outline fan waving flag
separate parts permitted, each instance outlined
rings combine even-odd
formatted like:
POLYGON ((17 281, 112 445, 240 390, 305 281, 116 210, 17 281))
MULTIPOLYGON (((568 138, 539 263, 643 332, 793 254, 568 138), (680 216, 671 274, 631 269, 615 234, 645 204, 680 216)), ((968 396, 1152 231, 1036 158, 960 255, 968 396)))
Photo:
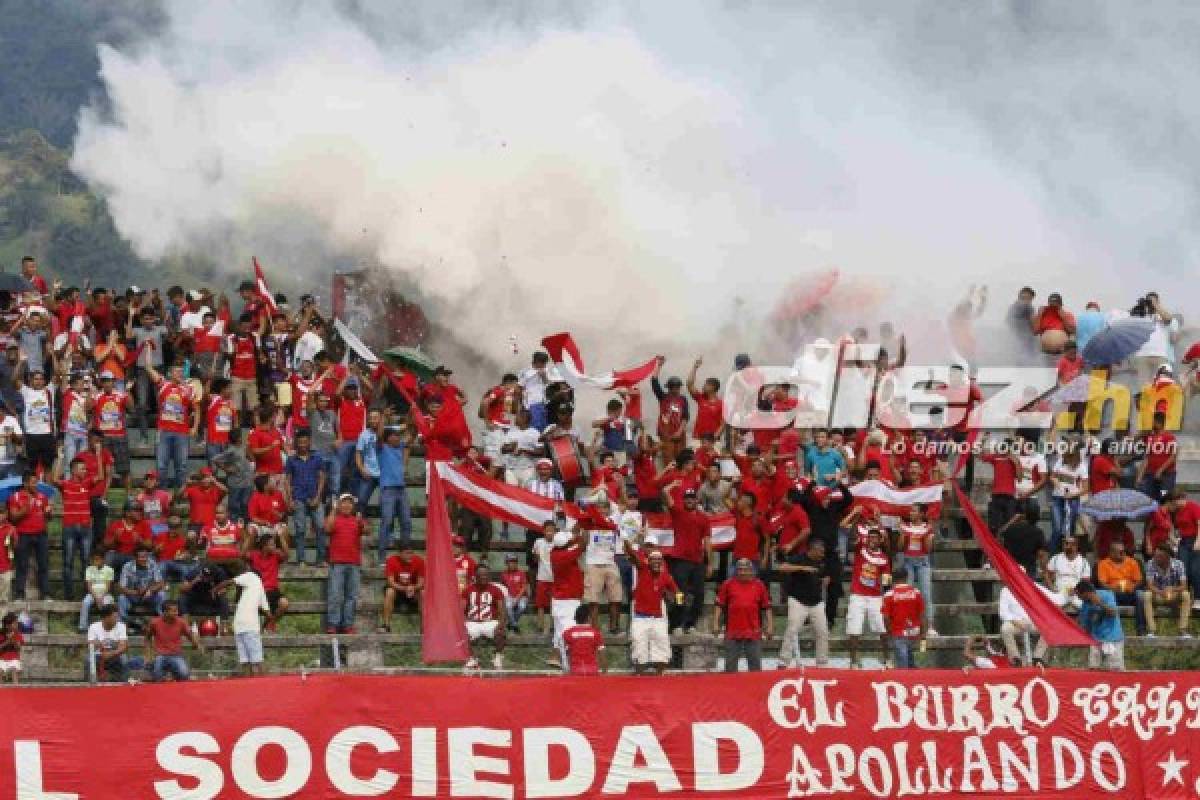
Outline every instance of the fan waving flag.
POLYGON ((931 484, 906 488, 897 488, 878 480, 861 481, 850 488, 850 492, 854 497, 857 504, 877 510, 880 514, 904 517, 908 515, 913 505, 924 503, 928 519, 937 519, 941 513, 943 489, 942 484, 931 484))
POLYGON ((256 257, 252 257, 255 274, 255 282, 258 294, 268 308, 272 315, 277 314, 279 310, 277 305, 267 283, 262 269, 256 257))
POLYGON ((585 370, 583 359, 571 335, 565 332, 546 336, 541 342, 553 362, 557 364, 564 379, 574 388, 585 385, 603 389, 630 388, 647 379, 653 372, 657 362, 656 358, 625 370, 611 371, 598 375, 588 375, 585 370))

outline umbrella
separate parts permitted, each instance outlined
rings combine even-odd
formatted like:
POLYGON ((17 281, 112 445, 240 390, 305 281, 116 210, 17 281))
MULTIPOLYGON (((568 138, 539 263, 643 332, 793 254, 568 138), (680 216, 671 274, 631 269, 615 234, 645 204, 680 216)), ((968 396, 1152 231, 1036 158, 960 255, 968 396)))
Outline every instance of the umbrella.
MULTIPOLYGON (((1091 376, 1087 374, 1082 374, 1054 390, 1046 398, 1050 403, 1059 404, 1084 403, 1089 401, 1090 397, 1089 393, 1091 376)), ((1100 385, 1102 390, 1104 385, 1102 380, 1100 385)))
POLYGON ((1089 339, 1081 355, 1088 364, 1102 366, 1116 364, 1133 354, 1149 340, 1155 328, 1155 323, 1153 319, 1137 317, 1129 317, 1112 321, 1104 328, 1089 339))
MULTIPOLYGON (((21 487, 23 482, 20 477, 8 477, 10 478, 0 479, 0 501, 6 501, 11 494, 21 487)), ((42 482, 38 482, 37 487, 39 492, 48 498, 53 498, 57 491, 53 485, 42 482)))
POLYGON ((33 288, 32 284, 21 275, 3 272, 0 272, 0 291, 19 292, 17 293, 31 291, 33 288))
POLYGON ((424 382, 432 379, 434 369, 437 365, 428 354, 417 348, 402 346, 396 346, 385 351, 384 355, 393 360, 399 366, 413 373, 424 382))
POLYGON ((1099 520, 1130 519, 1146 516, 1156 509, 1158 504, 1148 496, 1138 491, 1130 489, 1111 489, 1095 494, 1081 506, 1081 511, 1099 520))

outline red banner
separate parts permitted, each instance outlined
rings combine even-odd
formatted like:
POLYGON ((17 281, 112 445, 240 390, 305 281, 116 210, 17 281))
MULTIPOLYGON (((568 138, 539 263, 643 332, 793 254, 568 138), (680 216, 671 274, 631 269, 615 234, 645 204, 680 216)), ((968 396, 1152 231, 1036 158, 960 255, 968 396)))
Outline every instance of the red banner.
POLYGON ((94 798, 200 798, 493 797, 781 798, 831 795, 858 798, 906 796, 1044 798, 1185 798, 1200 792, 1200 677, 1193 673, 1142 674, 1015 670, 870 672, 813 670, 731 675, 511 679, 339 676, 286 677, 130 687, 6 690, 0 729, 11 752, 0 757, 0 796, 39 800, 90 800, 94 798))

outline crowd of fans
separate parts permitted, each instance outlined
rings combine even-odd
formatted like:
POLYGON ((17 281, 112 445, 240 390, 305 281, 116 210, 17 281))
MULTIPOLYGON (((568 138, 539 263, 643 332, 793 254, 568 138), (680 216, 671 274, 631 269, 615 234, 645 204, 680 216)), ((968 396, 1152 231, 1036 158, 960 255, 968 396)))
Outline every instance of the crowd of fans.
MULTIPOLYGON (((886 660, 898 667, 913 667, 935 631, 933 557, 941 540, 970 536, 947 502, 891 517, 855 500, 850 487, 864 480, 901 488, 960 481, 968 488, 984 468, 993 473, 986 520, 1012 556, 1097 638, 1093 664, 1122 667, 1120 606, 1131 606, 1138 634, 1156 635, 1155 609, 1177 609, 1179 635, 1187 637, 1200 556, 1193 554, 1200 506, 1175 487, 1177 448, 1164 408, 1151 408, 1152 428, 1099 440, 1076 419, 1050 431, 1027 429, 980 439, 979 456, 957 455, 951 445, 975 442, 967 427, 983 397, 969 369, 955 367, 942 389, 947 406, 965 410, 963 422, 940 429, 911 430, 880 405, 868 426, 734 430, 726 424, 719 379, 701 377, 699 358, 682 377, 664 377, 665 358, 649 381, 653 400, 636 387, 616 390, 599 419, 577 420, 573 392, 542 351, 475 400, 440 366, 423 385, 344 355, 327 319, 308 295, 292 310, 282 296, 266 302, 253 281, 239 286, 240 306, 206 289, 112 290, 47 283, 31 258, 21 264, 28 289, 0 296, 0 469, 10 495, 0 510, 0 606, 20 608, 34 567, 38 595, 80 602, 78 625, 94 653, 87 667, 99 677, 122 679, 130 673, 129 628, 144 631, 146 667, 155 678, 187 679, 184 640, 202 650, 204 632, 231 630, 245 671, 263 669, 262 639, 289 609, 280 567, 291 562, 326 568, 326 632, 354 635, 368 536, 384 573, 379 632, 390 632, 394 614, 421 611, 426 565, 414 549, 407 487, 422 478, 408 463, 416 445, 427 462, 446 461, 584 511, 574 522, 562 513, 525 536, 524 558, 507 546, 503 565, 490 563, 493 539, 512 540, 511 527, 452 504, 455 563, 471 647, 491 641, 494 668, 502 668, 505 640, 530 612, 558 651, 552 662, 572 672, 594 672, 603 665, 602 612, 610 635, 627 632, 635 669, 660 674, 671 662, 673 636, 722 635, 726 670, 761 668, 763 642, 781 635, 780 665, 797 664, 800 632, 811 628, 818 665, 828 663, 830 637, 844 595, 851 661, 857 663, 862 633, 878 636, 886 660), (1137 487, 1159 503, 1136 532, 1121 520, 1097 522, 1081 511, 1082 499, 1117 486, 1137 487), (48 536, 54 516, 62 537, 62 582, 51 591, 48 536), (732 542, 714 542, 713 517, 732 513, 732 542), (139 446, 152 449, 156 467, 139 475, 130 467, 139 446), (674 539, 665 545, 655 530, 656 515, 668 517, 674 539), (787 612, 780 632, 772 613, 771 586, 787 612), (718 579, 710 617, 705 614, 706 581, 718 579), (1051 459, 1029 443, 1059 442, 1051 459), (191 469, 193 448, 203 445, 203 468, 191 469), (1052 510, 1048 533, 1040 520, 1043 503, 1052 510), (379 520, 365 513, 378 498, 379 520)), ((1076 318, 1056 294, 1039 310, 1027 288, 1007 312, 1013 334, 1037 364, 1048 348, 1063 385, 1084 372, 1081 348, 1110 319, 1092 302, 1076 318)), ((1151 294, 1128 313, 1154 318, 1155 336, 1130 359, 1145 398, 1171 384, 1187 394, 1196 383, 1175 358, 1180 322, 1151 294)), ((1037 632, 1006 588, 999 597, 998 626, 1010 663, 1046 658, 1043 645, 1023 655, 1016 636, 1037 632)), ((877 371, 864 373, 870 398, 905 357, 904 338, 886 325, 877 371)), ((763 411, 812 410, 802 390, 781 384, 760 388, 763 411)), ((949 320, 957 351, 971 357, 970 320, 983 311, 982 295, 949 320)), ((16 675, 23 632, 6 616, 0 650, 0 672, 16 675)), ((837 344, 872 340, 859 328, 837 344)))

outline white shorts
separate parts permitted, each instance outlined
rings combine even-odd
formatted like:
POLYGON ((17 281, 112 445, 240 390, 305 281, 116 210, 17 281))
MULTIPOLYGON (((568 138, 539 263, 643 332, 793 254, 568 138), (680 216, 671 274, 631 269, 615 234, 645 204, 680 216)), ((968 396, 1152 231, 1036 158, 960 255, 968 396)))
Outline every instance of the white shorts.
POLYGON ((485 432, 483 436, 483 442, 484 454, 488 456, 493 465, 500 464, 503 457, 501 451, 506 435, 504 429, 496 428, 485 432))
POLYGON ((575 625, 575 614, 581 603, 579 599, 556 599, 551 600, 551 613, 553 624, 553 636, 552 643, 554 647, 565 654, 565 648, 562 641, 562 633, 567 629, 575 625))
POLYGON ((886 629, 881 611, 882 603, 882 598, 851 594, 848 601, 846 620, 846 634, 851 635, 862 635, 865 621, 870 633, 879 634, 885 633, 886 629))
POLYGON ((498 624, 498 620, 492 620, 481 622, 465 621, 466 629, 468 636, 471 641, 481 638, 494 639, 498 624))
POLYGON ((0 673, 6 673, 12 671, 18 672, 22 670, 20 659, 6 659, 4 660, 0 660, 0 673))
POLYGON ((672 655, 667 620, 665 616, 655 618, 634 616, 630 624, 631 656, 633 663, 640 665, 669 663, 672 655))
POLYGON ((263 648, 260 632, 245 632, 235 633, 235 642, 239 664, 261 664, 264 660, 263 648))

